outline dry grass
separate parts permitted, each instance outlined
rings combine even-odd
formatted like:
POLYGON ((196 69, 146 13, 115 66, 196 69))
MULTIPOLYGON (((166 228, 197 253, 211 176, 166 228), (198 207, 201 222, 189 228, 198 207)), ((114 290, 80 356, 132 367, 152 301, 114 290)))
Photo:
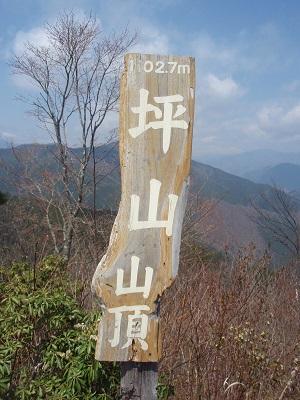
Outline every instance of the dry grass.
POLYGON ((197 262, 187 264, 182 260, 181 272, 174 286, 166 293, 162 308, 164 357, 161 364, 161 370, 175 390, 175 399, 236 400, 257 400, 300 399, 299 351, 300 341, 299 296, 299 280, 291 268, 285 268, 271 273, 270 260, 267 255, 255 262, 253 246, 245 249, 232 261, 226 260, 217 267, 197 262))

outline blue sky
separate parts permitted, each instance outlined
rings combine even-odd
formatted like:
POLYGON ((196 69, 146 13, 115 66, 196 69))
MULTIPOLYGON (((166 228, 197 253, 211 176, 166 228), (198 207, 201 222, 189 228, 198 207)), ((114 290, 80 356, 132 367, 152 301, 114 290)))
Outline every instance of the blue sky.
MULTIPOLYGON (((1 9, 0 60, 0 136, 16 143, 49 142, 47 135, 26 112, 27 106, 15 100, 16 94, 25 94, 28 89, 24 81, 10 75, 7 62, 12 52, 20 52, 24 41, 29 39, 41 44, 43 40, 43 24, 47 21, 53 21, 59 12, 71 8, 80 14, 89 13, 91 9, 97 16, 104 32, 119 31, 126 25, 139 33, 139 42, 133 51, 195 56, 197 65, 197 92, 196 121, 194 135, 194 157, 199 159, 204 154, 228 154, 263 148, 285 151, 298 151, 300 147, 300 2, 296 0, 251 1, 243 0, 210 1, 168 0, 109 0, 65 0, 28 0, 24 1, 10 0, 0 0, 1 9)), ((107 129, 117 126, 117 116, 112 116, 106 121, 107 129)), ((77 144, 75 135, 72 144, 77 144)))

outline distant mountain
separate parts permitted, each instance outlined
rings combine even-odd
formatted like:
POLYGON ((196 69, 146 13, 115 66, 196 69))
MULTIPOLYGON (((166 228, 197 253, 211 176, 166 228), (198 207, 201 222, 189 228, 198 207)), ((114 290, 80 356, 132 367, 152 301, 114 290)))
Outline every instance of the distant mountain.
POLYGON ((265 149, 250 151, 232 155, 226 155, 204 156, 198 160, 221 169, 229 173, 243 177, 247 177, 250 172, 257 169, 258 170, 269 167, 273 167, 282 163, 291 163, 300 165, 300 153, 288 153, 265 149))
MULTIPOLYGON (((223 251, 225 246, 234 250, 251 242, 255 242, 259 251, 263 251, 266 246, 266 240, 250 217, 253 212, 250 201, 259 199, 260 193, 270 191, 271 187, 267 184, 255 183, 250 180, 225 172, 220 169, 192 160, 191 169, 191 184, 190 193, 199 194, 202 200, 216 200, 216 204, 205 223, 205 227, 214 227, 206 239, 208 244, 223 251)), ((57 148, 53 145, 26 145, 11 149, 0 149, 0 191, 17 194, 20 186, 19 178, 24 171, 21 163, 17 159, 24 159, 28 162, 26 168, 30 170, 35 179, 39 180, 46 174, 55 174, 57 170, 57 162, 55 156, 57 148)), ((118 142, 107 145, 101 146, 96 149, 97 157, 101 162, 104 172, 97 189, 97 208, 117 210, 120 199, 120 174, 118 150, 118 142)), ((71 149, 74 163, 78 162, 78 156, 82 152, 81 148, 71 149)), ((85 207, 92 204, 92 199, 88 197, 85 207)), ((261 203, 262 208, 266 205, 261 203)))
MULTIPOLYGON (((25 168, 34 179, 38 181, 46 174, 56 174, 58 167, 58 163, 56 157, 57 149, 55 144, 27 144, 7 149, 0 149, 0 191, 15 195, 19 193, 21 185, 20 185, 25 168)), ((117 208, 120 195, 120 175, 118 166, 119 160, 117 143, 111 143, 111 144, 100 146, 96 148, 96 157, 105 172, 104 177, 100 177, 99 190, 97 198, 97 206, 100 208, 117 208)), ((72 163, 78 163, 78 159, 82 152, 82 148, 72 148, 70 151, 72 155, 72 163)))
MULTIPOLYGON (((269 186, 258 183, 251 182, 250 180, 227 173, 219 169, 192 160, 191 171, 191 191, 195 193, 200 192, 202 197, 206 199, 215 199, 224 201, 233 204, 238 204, 244 206, 248 206, 253 198, 257 198, 261 192, 269 190, 269 186)), ((55 145, 23 145, 13 149, 0 149, 0 162, 2 165, 0 172, 0 190, 15 194, 18 187, 18 176, 21 176, 23 166, 16 160, 19 159, 27 160, 27 168, 30 168, 31 172, 37 179, 47 172, 55 173, 57 169, 57 162, 55 156, 56 149, 55 145), (9 166, 9 174, 15 178, 11 179, 7 174, 5 166, 9 166)), ((97 200, 97 204, 99 208, 117 208, 120 197, 120 178, 118 148, 117 143, 100 146, 96 149, 96 154, 98 159, 102 160, 103 166, 108 172, 101 180, 98 191, 97 200)), ((75 163, 82 150, 81 148, 75 148, 71 150, 73 154, 75 163)))
POLYGON ((236 205, 249 206, 252 200, 257 199, 261 193, 270 190, 269 185, 259 184, 255 183, 247 179, 230 174, 214 167, 194 161, 192 161, 191 172, 191 177, 192 185, 191 189, 193 192, 200 191, 201 195, 209 199, 218 199, 236 205))
POLYGON ((261 169, 254 170, 247 173, 247 177, 252 180, 259 183, 271 184, 275 184, 280 187, 290 192, 300 192, 300 165, 289 163, 282 163, 273 167, 269 167, 261 169))

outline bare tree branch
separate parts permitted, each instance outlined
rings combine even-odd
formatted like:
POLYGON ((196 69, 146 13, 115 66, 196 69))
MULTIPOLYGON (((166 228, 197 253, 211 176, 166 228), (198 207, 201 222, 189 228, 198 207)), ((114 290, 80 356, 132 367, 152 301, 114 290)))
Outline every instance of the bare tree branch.
MULTIPOLYGON (((31 105, 33 116, 45 126, 47 132, 54 140, 55 146, 53 151, 57 164, 56 178, 44 179, 44 188, 40 181, 38 187, 27 175, 27 182, 30 190, 47 204, 45 210, 49 228, 55 249, 59 249, 58 242, 51 218, 55 218, 60 221, 63 239, 62 252, 66 259, 69 259, 74 235, 74 223, 83 209, 84 202, 90 189, 86 189, 89 173, 89 166, 93 163, 97 163, 95 159, 95 148, 98 137, 106 133, 99 131, 108 113, 116 111, 119 98, 119 78, 123 55, 136 40, 136 35, 131 35, 127 28, 119 34, 104 35, 100 30, 96 18, 91 15, 80 20, 73 12, 65 12, 59 16, 55 23, 46 25, 45 30, 48 46, 37 46, 32 43, 27 43, 23 54, 14 56, 10 63, 13 73, 27 77, 37 89, 36 95, 26 99, 31 105), (81 155, 75 157, 69 147, 70 137, 80 128, 80 139, 81 155), (60 213, 59 219, 55 214, 54 209, 60 213)), ((97 185, 97 176, 90 181, 97 185)), ((96 174, 95 166, 92 174, 96 174)), ((96 193, 96 187, 92 192, 96 193)))

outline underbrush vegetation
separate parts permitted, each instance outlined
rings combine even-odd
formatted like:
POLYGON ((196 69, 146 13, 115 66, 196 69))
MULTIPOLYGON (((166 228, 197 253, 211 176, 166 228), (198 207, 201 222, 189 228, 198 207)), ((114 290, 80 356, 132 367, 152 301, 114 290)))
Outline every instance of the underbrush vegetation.
MULTIPOLYGON (((163 357, 160 364, 159 400, 300 400, 300 290, 299 263, 283 266, 275 270, 267 253, 258 259, 256 249, 252 246, 243 249, 235 256, 202 247, 189 232, 184 232, 182 244, 179 274, 171 288, 166 291, 161 301, 161 322, 163 341, 163 357)), ((90 283, 95 266, 105 251, 108 242, 113 216, 103 213, 98 216, 102 231, 93 236, 80 225, 76 232, 75 250, 68 264, 59 256, 49 256, 49 238, 42 220, 37 212, 14 205, 11 214, 3 218, 2 235, 3 264, 0 268, 0 400, 119 400, 120 373, 118 365, 102 363, 94 360, 97 331, 100 313, 91 296, 90 283), (16 233, 8 241, 8 225, 16 233), (31 223, 22 225, 25 220, 31 223)), ((5 211, 11 206, 9 202, 0 208, 5 211)))
POLYGON ((117 367, 111 364, 104 364, 97 362, 94 358, 99 312, 87 311, 78 305, 76 298, 70 290, 70 280, 64 272, 65 266, 62 259, 50 256, 34 267, 26 263, 15 263, 10 267, 2 267, 0 273, 0 380, 0 398, 30 400, 37 399, 66 400, 70 399, 95 400, 107 400, 117 398, 117 393, 119 381, 119 372, 117 367))
POLYGON ((164 338, 163 342, 164 356, 161 365, 161 372, 173 390, 176 399, 243 400, 276 400, 291 399, 295 400, 300 398, 300 301, 299 297, 300 289, 299 275, 291 266, 277 270, 272 269, 270 258, 266 255, 257 260, 254 256, 254 248, 245 249, 233 260, 226 260, 217 268, 205 263, 201 265, 191 265, 179 277, 172 288, 167 292, 163 302, 163 322, 164 338))

